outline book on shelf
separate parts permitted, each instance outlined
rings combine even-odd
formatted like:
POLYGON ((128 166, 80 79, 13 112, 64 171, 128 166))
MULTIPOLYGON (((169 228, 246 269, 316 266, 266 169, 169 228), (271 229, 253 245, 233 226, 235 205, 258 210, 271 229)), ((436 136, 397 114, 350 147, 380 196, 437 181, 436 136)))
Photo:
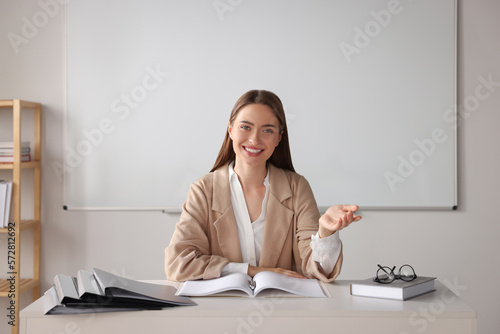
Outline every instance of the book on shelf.
POLYGON ((76 277, 60 274, 55 276, 53 286, 45 292, 43 297, 44 314, 70 314, 126 311, 147 310, 157 310, 166 307, 196 305, 190 298, 176 295, 176 288, 172 286, 137 281, 129 279, 98 269, 94 268, 92 273, 81 269, 76 277))
MULTIPOLYGON (((0 155, 0 163, 13 163, 14 160, 14 156, 12 155, 0 155)), ((21 155, 21 162, 30 162, 31 160, 31 155, 29 154, 23 154, 25 155, 21 155)))
POLYGON ((311 297, 326 297, 319 283, 316 279, 308 279, 296 278, 269 271, 265 271, 257 273, 253 278, 243 273, 232 273, 216 279, 187 281, 181 284, 176 295, 193 297, 202 296, 246 296, 255 297, 259 296, 274 297, 292 296, 311 297))
POLYGON ((435 277, 429 277, 419 276, 412 281, 408 282, 401 280, 396 280, 388 284, 382 284, 374 281, 373 278, 352 282, 350 285, 350 294, 354 296, 361 296, 388 299, 401 300, 405 300, 430 292, 435 291, 435 277))
MULTIPOLYGON (((3 149, 13 149, 14 147, 14 143, 12 142, 0 142, 0 150, 3 149)), ((23 141, 22 143, 21 141, 21 147, 22 149, 31 147, 30 146, 30 142, 23 141)))
POLYGON ((8 224, 10 220, 12 208, 12 180, 0 180, 0 228, 8 227, 8 224))
MULTIPOLYGON (((0 148, 0 156, 12 156, 14 153, 14 149, 12 148, 0 148)), ((30 153, 31 152, 30 147, 22 147, 21 150, 21 155, 26 155, 30 153)))
MULTIPOLYGON (((14 142, 0 142, 0 163, 12 163, 14 159, 14 142)), ((27 162, 31 161, 31 157, 30 142, 21 142, 21 162, 27 162)))

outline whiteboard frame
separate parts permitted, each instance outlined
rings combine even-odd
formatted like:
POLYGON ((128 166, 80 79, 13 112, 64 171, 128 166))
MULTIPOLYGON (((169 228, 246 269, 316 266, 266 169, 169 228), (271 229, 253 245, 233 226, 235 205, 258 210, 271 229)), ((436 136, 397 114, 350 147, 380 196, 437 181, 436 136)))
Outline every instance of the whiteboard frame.
MULTIPOLYGON (((454 37, 453 42, 454 46, 453 73, 453 98, 454 102, 453 107, 453 114, 454 118, 453 122, 454 158, 453 166, 454 170, 454 205, 450 207, 446 206, 438 206, 434 207, 424 206, 364 206, 360 207, 360 211, 449 211, 458 209, 458 112, 457 107, 458 103, 457 92, 458 87, 457 78, 458 62, 457 64, 458 17, 458 0, 453 0, 454 4, 454 37)), ((63 176, 63 209, 69 211, 158 211, 167 214, 178 214, 182 212, 182 208, 169 206, 161 207, 134 207, 120 206, 98 207, 81 207, 68 205, 67 198, 66 181, 67 183, 66 173, 63 176)), ((66 147, 68 139, 67 122, 68 111, 67 90, 68 86, 67 63, 67 3, 62 3, 63 11, 63 18, 62 22, 63 26, 62 42, 63 48, 63 137, 63 146, 66 147)), ((322 206, 318 206, 321 213, 325 212, 328 207, 322 206)))

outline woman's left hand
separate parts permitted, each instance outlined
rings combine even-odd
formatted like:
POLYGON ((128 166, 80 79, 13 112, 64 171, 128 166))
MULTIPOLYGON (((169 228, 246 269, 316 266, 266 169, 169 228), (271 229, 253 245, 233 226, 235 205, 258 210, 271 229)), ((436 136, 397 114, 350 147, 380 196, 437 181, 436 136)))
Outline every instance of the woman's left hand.
POLYGON ((338 231, 339 231, 348 226, 353 222, 358 221, 363 218, 354 214, 359 208, 357 205, 335 205, 328 208, 328 209, 323 216, 320 217, 319 222, 319 237, 324 238, 329 236, 338 231))

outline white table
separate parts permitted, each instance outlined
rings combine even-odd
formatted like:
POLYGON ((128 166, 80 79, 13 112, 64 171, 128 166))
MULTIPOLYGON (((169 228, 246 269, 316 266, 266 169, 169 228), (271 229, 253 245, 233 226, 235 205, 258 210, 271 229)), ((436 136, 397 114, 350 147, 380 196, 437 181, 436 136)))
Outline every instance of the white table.
MULTIPOLYGON (((388 300, 351 296, 349 290, 349 281, 339 281, 324 285, 330 296, 326 298, 269 298, 213 297, 193 298, 197 306, 174 307, 156 311, 121 312, 72 315, 43 315, 40 298, 20 312, 20 334, 81 334, 138 333, 142 334, 161 333, 283 333, 367 333, 374 334, 451 333, 455 334, 468 333, 476 333, 476 312, 442 284, 436 280, 436 291, 405 301, 388 300)), ((152 281, 164 285, 167 281, 152 281)))

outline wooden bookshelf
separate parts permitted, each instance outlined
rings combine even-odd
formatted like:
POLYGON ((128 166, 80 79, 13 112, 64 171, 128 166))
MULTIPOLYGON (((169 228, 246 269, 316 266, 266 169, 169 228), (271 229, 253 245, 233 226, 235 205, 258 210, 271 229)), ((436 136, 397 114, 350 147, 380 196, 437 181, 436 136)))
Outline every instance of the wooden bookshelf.
MULTIPOLYGON (((19 289, 21 294, 34 288, 39 284, 38 280, 32 279, 21 279, 20 282, 20 287, 19 289)), ((7 279, 0 279, 0 297, 8 297, 11 284, 7 279)))
POLYGON ((8 244, 5 249, 8 266, 8 273, 1 273, 7 277, 0 280, 0 297, 8 297, 15 306, 13 313, 15 318, 12 328, 12 334, 19 332, 20 295, 31 290, 34 301, 40 296, 40 269, 41 211, 41 104, 37 103, 13 99, 14 100, 0 100, 0 112, 8 111, 12 113, 14 157, 12 163, 0 163, 0 170, 11 170, 13 183, 12 204, 12 220, 15 224, 5 228, 0 228, 0 238, 6 238, 8 244), (34 174, 33 184, 34 196, 33 218, 28 220, 21 220, 21 189, 22 175, 21 170, 32 170, 34 174), (21 278, 21 242, 22 232, 29 229, 33 229, 33 278, 21 278), (34 142, 31 146, 32 162, 21 162, 21 128, 22 118, 31 111, 34 118, 34 142))

